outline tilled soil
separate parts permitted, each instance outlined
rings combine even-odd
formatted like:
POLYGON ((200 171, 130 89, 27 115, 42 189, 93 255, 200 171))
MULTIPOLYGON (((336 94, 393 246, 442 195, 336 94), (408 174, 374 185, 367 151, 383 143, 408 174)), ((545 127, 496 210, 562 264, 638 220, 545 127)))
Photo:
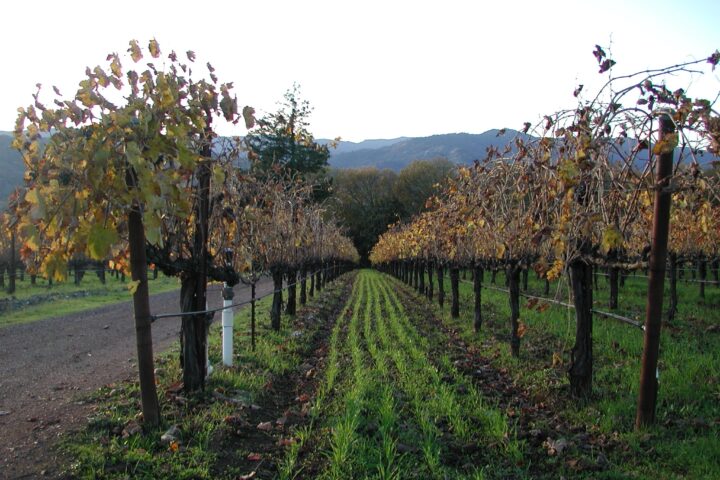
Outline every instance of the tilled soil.
MULTIPOLYGON (((82 426, 91 412, 83 397, 104 385, 137 377, 135 334, 131 301, 75 314, 0 328, 0 479, 18 479, 54 476, 58 473, 58 461, 53 446, 62 434, 82 426)), ((159 319, 153 326, 153 346, 156 353, 167 348, 179 338, 180 318, 159 319)), ((151 296, 151 311, 155 314, 179 311, 179 291, 175 291, 151 296)), ((209 306, 215 308, 223 305, 219 287, 210 287, 209 306)), ((250 299, 250 289, 243 285, 236 287, 234 302, 239 303, 250 299)), ((264 278, 257 286, 257 297, 272 291, 272 282, 264 278)), ((214 318, 219 322, 219 312, 214 318)))

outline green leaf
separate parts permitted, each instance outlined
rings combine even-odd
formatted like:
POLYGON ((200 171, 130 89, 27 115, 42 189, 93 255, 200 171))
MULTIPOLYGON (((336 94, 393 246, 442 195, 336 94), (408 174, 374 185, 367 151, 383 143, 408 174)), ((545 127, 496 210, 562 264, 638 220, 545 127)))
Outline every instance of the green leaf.
POLYGON ((128 163, 132 166, 136 168, 140 167, 142 162, 142 153, 137 143, 132 141, 127 143, 126 148, 126 155, 128 163))
POLYGON ((568 185, 572 185, 576 184, 578 176, 580 172, 576 164, 569 160, 564 160, 559 164, 558 169, 558 173, 561 179, 564 183, 568 185))
POLYGON ((146 211, 143 216, 143 224, 144 224, 146 240, 151 244, 162 247, 162 228, 161 221, 157 214, 151 211, 146 211))
POLYGON ((226 178, 225 173, 221 166, 217 165, 214 165, 212 171, 212 176, 213 182, 215 185, 219 185, 224 183, 225 179, 226 178))
POLYGON ((29 202, 32 206, 30 210, 30 217, 34 220, 38 220, 44 218, 47 214, 47 207, 45 199, 40 194, 37 189, 31 189, 26 193, 25 200, 29 202))
POLYGON ((113 228, 107 228, 100 224, 94 224, 90 229, 87 241, 87 249, 92 260, 103 260, 109 255, 111 247, 118 242, 119 238, 117 231, 113 228))

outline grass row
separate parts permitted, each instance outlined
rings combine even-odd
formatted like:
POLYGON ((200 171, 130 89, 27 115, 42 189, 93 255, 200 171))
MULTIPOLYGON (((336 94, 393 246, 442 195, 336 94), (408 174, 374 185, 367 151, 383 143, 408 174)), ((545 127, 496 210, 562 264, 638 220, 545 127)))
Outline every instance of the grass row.
POLYGON ((316 430, 320 452, 309 457, 324 460, 317 477, 330 479, 351 478, 502 478, 498 470, 513 464, 520 454, 520 447, 513 437, 502 414, 485 404, 469 380, 453 368, 447 357, 435 362, 431 360, 445 340, 438 331, 420 333, 413 321, 416 312, 408 312, 386 277, 374 271, 361 271, 346 311, 339 319, 331 340, 330 357, 340 360, 330 364, 319 392, 335 391, 330 397, 319 393, 316 413, 319 420, 316 430), (337 372, 332 365, 339 365, 337 372))

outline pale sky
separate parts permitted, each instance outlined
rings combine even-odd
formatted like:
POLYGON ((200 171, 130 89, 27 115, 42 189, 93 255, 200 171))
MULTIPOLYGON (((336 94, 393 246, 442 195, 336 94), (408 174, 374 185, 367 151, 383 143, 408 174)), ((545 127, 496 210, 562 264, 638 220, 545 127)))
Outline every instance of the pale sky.
MULTIPOLYGON (((593 1, 509 0, 477 1, 341 1, 260 0, 248 1, 123 0, 114 2, 59 0, 14 1, 3 3, 0 21, 0 130, 12 130, 18 107, 30 104, 36 83, 42 83, 49 99, 54 84, 68 97, 74 94, 87 66, 104 65, 108 52, 126 52, 129 39, 137 39, 143 47, 154 36, 164 52, 194 50, 198 57, 197 72, 209 60, 221 81, 233 81, 240 105, 250 105, 260 112, 273 110, 294 81, 301 85, 302 95, 314 107, 310 129, 317 138, 341 137, 350 141, 459 132, 480 133, 492 128, 521 128, 524 121, 536 122, 543 114, 574 106, 573 89, 582 82, 587 92, 604 81, 591 54, 597 42, 617 61, 615 75, 707 57, 720 47, 720 0, 651 1, 613 0, 593 1)), ((712 97, 720 90, 720 68, 694 83, 712 97)), ((220 133, 245 135, 240 127, 220 133)))

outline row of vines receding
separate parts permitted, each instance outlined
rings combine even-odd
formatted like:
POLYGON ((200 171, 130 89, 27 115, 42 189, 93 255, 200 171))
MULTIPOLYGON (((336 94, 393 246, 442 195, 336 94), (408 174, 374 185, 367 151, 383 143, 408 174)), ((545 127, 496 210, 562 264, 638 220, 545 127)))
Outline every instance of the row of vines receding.
MULTIPOLYGON (((715 109, 716 98, 691 98, 683 88, 671 89, 669 84, 690 84, 705 63, 714 70, 720 58, 718 51, 709 58, 626 76, 611 77, 595 96, 585 97, 580 86, 574 93, 578 100, 578 108, 546 116, 534 126, 527 122, 524 129, 503 152, 490 148, 484 160, 463 168, 428 205, 428 210, 407 223, 395 225, 381 237, 371 254, 372 263, 406 279, 420 272, 436 272, 439 283, 449 269, 453 295, 452 316, 457 316, 457 277, 459 268, 475 268, 476 329, 481 328, 480 285, 483 270, 505 270, 508 279, 512 354, 518 356, 524 327, 519 319, 520 273, 532 269, 549 282, 567 275, 576 318, 576 335, 568 372, 572 394, 581 398, 592 393, 593 356, 592 351, 593 267, 606 268, 614 285, 616 306, 618 273, 647 268, 653 252, 651 235, 656 194, 671 196, 672 202, 668 256, 672 302, 669 317, 673 316, 677 307, 675 288, 678 266, 686 262, 716 263, 719 255, 720 211, 720 187, 717 156, 720 151, 720 117, 715 109), (660 179, 656 170, 657 159, 664 155, 674 157, 669 178, 660 179), (665 126, 664 134, 657 133, 661 124, 665 126)), ((603 73, 613 65, 599 46, 594 53, 603 73)), ((440 289, 439 303, 444 301, 444 290, 440 289)))
MULTIPOLYGON (((204 388, 209 317, 205 312, 208 280, 222 281, 231 286, 243 280, 254 283, 264 271, 274 276, 332 268, 359 260, 354 246, 313 198, 313 186, 289 170, 273 164, 264 173, 238 166, 259 152, 247 152, 240 137, 220 137, 215 130, 217 123, 242 124, 251 130, 256 122, 252 107, 240 109, 231 82, 220 83, 210 62, 201 74, 194 52, 162 54, 158 42, 153 39, 145 50, 132 40, 127 55, 109 54, 105 65, 87 69, 75 95, 66 99, 55 86, 53 101, 44 103, 39 84, 32 105, 19 109, 13 146, 21 152, 26 169, 24 187, 12 196, 3 222, 10 238, 19 245, 19 253, 29 273, 60 281, 67 276, 69 262, 80 257, 102 262, 133 277, 130 286, 134 303, 143 414, 147 425, 159 424, 159 408, 154 377, 150 311, 147 281, 148 264, 180 279, 182 320, 181 357, 185 390, 192 391, 204 388)), ((295 135, 294 143, 313 144, 312 135, 295 135)), ((279 329, 279 310, 273 310, 273 326, 279 329)))

